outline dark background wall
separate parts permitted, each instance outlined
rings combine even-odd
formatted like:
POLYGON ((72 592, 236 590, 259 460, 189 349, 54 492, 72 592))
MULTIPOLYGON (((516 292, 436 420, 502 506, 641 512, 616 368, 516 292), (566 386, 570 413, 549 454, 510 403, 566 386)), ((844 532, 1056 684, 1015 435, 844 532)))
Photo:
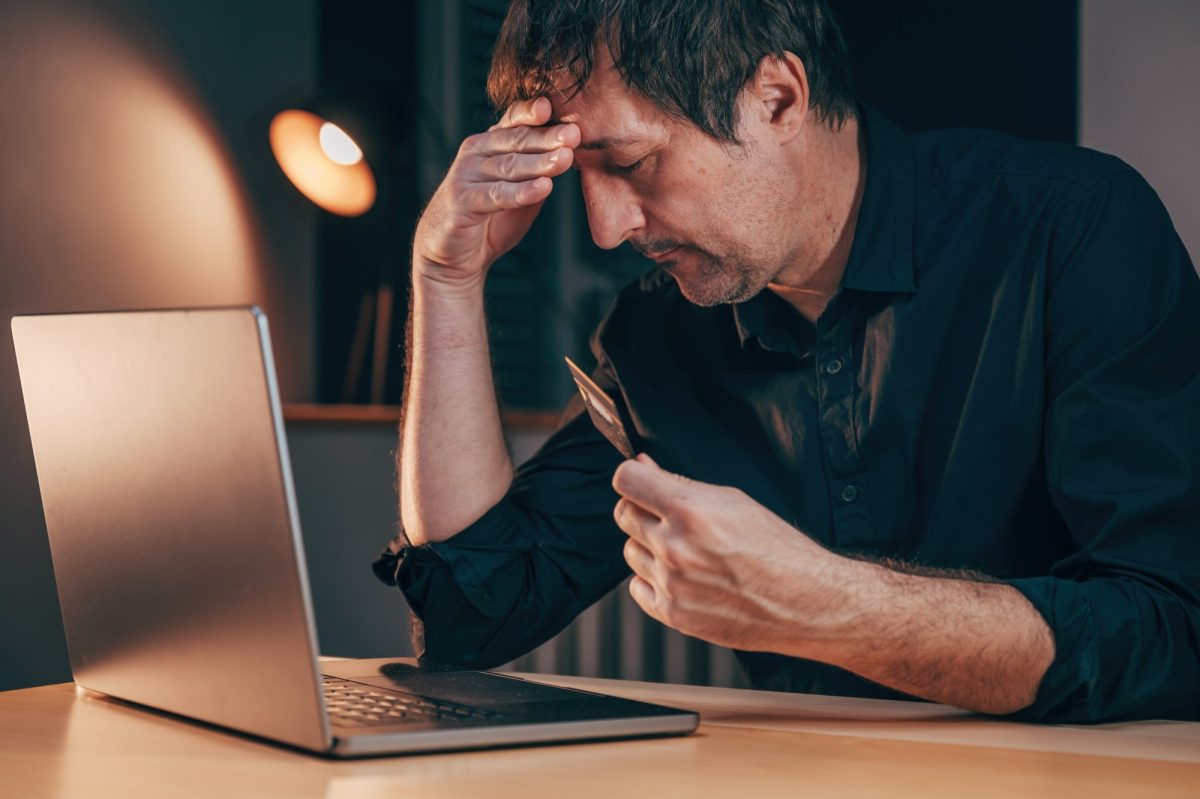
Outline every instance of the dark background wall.
POLYGON ((349 219, 321 213, 317 231, 317 397, 322 402, 369 401, 371 374, 361 358, 349 358, 366 309, 381 313, 387 325, 391 344, 383 378, 384 395, 390 402, 398 402, 403 382, 403 358, 398 346, 403 340, 407 303, 407 266, 412 234, 422 198, 417 181, 416 131, 430 128, 429 112, 416 102, 418 59, 418 2, 381 3, 376 0, 341 0, 320 3, 317 34, 318 94, 359 130, 354 135, 372 134, 375 151, 372 158, 378 187, 378 199, 366 215, 349 219), (392 312, 376 307, 380 285, 388 289, 392 312))

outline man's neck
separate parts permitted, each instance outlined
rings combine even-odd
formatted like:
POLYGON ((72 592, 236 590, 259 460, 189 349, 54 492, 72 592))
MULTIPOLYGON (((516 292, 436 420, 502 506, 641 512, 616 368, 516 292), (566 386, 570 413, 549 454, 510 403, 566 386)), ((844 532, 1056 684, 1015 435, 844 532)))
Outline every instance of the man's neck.
POLYGON ((793 306, 807 319, 814 324, 839 289, 850 256, 867 170, 865 146, 858 119, 850 119, 840 129, 824 132, 806 157, 818 167, 812 181, 823 188, 819 201, 812 205, 807 227, 808 233, 792 266, 782 271, 768 288, 793 306))

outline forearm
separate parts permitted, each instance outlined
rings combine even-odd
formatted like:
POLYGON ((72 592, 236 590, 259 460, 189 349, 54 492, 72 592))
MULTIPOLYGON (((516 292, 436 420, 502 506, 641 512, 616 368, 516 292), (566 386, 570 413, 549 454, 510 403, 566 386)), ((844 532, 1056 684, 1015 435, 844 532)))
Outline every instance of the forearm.
POLYGON ((408 539, 415 545, 448 539, 474 521, 503 497, 511 482, 513 470, 504 439, 494 390, 483 306, 482 279, 477 286, 437 286, 419 277, 414 279, 412 335, 399 459, 401 516, 408 539))
POLYGON ((955 573, 921 576, 832 553, 738 489, 702 483, 665 471, 644 453, 618 466, 612 484, 622 498, 613 511, 617 524, 629 537, 623 553, 635 576, 629 587, 636 602, 654 618, 688 635, 740 650, 771 652, 832 664, 897 690, 931 700, 988 713, 1012 713, 1033 703, 1055 653, 1054 635, 1038 611, 1016 588, 955 573))
POLYGON ((981 712, 1000 714, 1015 712, 1034 702, 1042 678, 1055 656, 1054 636, 1043 618, 1017 590, 1008 585, 948 577, 907 574, 874 563, 838 558, 834 579, 844 611, 822 639, 802 645, 803 656, 827 662, 904 693, 981 712))

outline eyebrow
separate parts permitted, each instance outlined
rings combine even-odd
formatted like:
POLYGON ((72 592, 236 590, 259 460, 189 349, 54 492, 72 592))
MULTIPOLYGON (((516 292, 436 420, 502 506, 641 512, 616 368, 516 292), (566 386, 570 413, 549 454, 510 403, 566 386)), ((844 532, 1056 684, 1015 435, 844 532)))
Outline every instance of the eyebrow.
POLYGON ((621 148, 642 143, 645 140, 635 137, 605 137, 587 142, 582 142, 577 149, 590 150, 595 150, 615 148, 621 148))

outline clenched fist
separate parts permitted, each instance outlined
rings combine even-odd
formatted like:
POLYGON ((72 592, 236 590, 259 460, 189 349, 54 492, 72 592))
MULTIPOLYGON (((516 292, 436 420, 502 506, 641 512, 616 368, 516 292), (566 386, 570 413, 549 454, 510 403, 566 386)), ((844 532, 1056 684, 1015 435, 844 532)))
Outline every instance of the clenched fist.
POLYGON ((634 574, 629 592, 646 613, 680 632, 726 647, 798 655, 807 654, 793 648, 798 640, 822 638, 829 621, 840 618, 843 609, 830 601, 840 559, 738 489, 698 482, 664 470, 643 453, 634 460, 624 461, 614 474, 613 487, 622 497, 613 510, 616 523, 628 536, 623 553, 634 574))

